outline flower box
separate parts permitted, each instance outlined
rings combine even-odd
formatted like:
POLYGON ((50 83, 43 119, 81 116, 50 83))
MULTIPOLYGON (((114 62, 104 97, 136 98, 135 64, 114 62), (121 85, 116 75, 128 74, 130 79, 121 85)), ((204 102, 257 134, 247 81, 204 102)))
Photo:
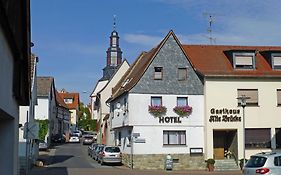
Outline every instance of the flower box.
POLYGON ((148 110, 150 114, 154 115, 156 117, 162 116, 162 115, 166 114, 167 110, 168 109, 164 106, 160 106, 154 105, 156 106, 150 105, 152 106, 148 106, 148 110))
POLYGON ((190 115, 192 111, 192 107, 188 105, 184 105, 186 106, 177 106, 173 108, 173 111, 177 114, 182 117, 190 115))

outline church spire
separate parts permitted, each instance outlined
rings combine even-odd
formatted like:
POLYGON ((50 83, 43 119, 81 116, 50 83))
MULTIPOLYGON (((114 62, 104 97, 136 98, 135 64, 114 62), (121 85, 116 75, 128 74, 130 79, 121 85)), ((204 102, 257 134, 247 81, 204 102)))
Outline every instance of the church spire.
POLYGON ((111 66, 115 67, 121 64, 122 60, 122 52, 120 47, 119 46, 119 39, 118 32, 116 30, 116 15, 114 15, 113 18, 113 31, 111 32, 110 41, 110 46, 107 51, 107 66, 111 66))

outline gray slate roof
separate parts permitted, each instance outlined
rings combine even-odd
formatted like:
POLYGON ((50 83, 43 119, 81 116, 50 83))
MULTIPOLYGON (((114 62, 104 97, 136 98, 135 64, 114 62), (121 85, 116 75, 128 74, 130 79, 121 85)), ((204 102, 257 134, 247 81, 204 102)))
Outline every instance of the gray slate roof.
POLYGON ((37 96, 46 97, 48 97, 52 84, 54 80, 54 78, 52 77, 37 77, 37 96))

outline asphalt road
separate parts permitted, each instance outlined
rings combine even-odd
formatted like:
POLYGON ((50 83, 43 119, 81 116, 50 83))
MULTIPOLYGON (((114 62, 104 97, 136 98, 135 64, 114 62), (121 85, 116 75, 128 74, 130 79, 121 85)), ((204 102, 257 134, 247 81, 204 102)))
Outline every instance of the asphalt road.
POLYGON ((154 171, 138 170, 132 170, 124 166, 116 166, 104 165, 102 166, 95 161, 87 155, 87 146, 80 144, 73 144, 67 143, 69 144, 65 144, 57 146, 51 151, 51 154, 47 155, 48 165, 44 167, 36 167, 32 169, 30 175, 163 175, 167 174, 172 175, 176 174, 195 175, 241 175, 241 171, 218 172, 196 171, 171 171, 167 172, 163 170, 154 171))

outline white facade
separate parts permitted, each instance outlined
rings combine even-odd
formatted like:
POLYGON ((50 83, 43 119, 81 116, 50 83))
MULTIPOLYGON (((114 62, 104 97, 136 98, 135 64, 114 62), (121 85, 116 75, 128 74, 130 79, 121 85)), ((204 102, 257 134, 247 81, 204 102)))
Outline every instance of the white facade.
POLYGON ((123 63, 122 63, 117 71, 104 87, 98 92, 99 100, 99 106, 97 112, 98 118, 98 122, 99 120, 101 124, 100 129, 98 132, 97 139, 99 143, 102 143, 112 145, 114 142, 113 138, 114 138, 113 132, 111 130, 110 132, 111 124, 106 120, 107 121, 103 121, 106 115, 109 115, 110 111, 109 105, 105 102, 111 97, 112 93, 112 88, 116 86, 120 79, 125 73, 129 68, 129 65, 127 61, 123 61, 123 63))
POLYGON ((95 120, 99 119, 98 118, 98 112, 96 108, 95 110, 95 103, 98 97, 97 98, 97 93, 101 91, 100 90, 104 88, 108 82, 108 80, 103 80, 105 81, 98 81, 95 88, 94 89, 91 95, 90 94, 91 100, 91 118, 95 120))
POLYGON ((1 83, 0 90, 0 98, 5 100, 0 100, 0 113, 1 111, 0 118, 0 134, 1 140, 6 142, 1 142, 0 147, 1 159, 0 157, 1 173, 14 175, 17 173, 18 157, 18 133, 19 107, 17 102, 13 94, 13 71, 14 59, 12 55, 12 52, 9 47, 6 39, 3 32, 2 27, 0 27, 0 79, 1 83))
MULTIPOLYGON (((261 79, 247 79, 207 79, 205 83, 205 96, 206 106, 205 110, 206 122, 206 153, 208 158, 212 158, 215 153, 213 132, 219 130, 223 132, 232 131, 236 134, 234 143, 236 147, 238 147, 237 158, 242 160, 243 156, 243 117, 243 111, 242 107, 238 105, 237 96, 238 98, 237 89, 258 89, 258 106, 245 106, 245 129, 254 128, 258 129, 261 128, 269 128, 271 135, 271 148, 246 148, 246 159, 248 159, 250 155, 263 151, 268 151, 276 149, 275 130, 276 128, 280 128, 281 124, 281 120, 279 119, 281 112, 281 108, 277 104, 277 89, 280 89, 281 85, 280 80, 268 79, 263 78, 261 79), (226 109, 241 110, 236 116, 242 119, 240 121, 226 122, 222 120, 223 114, 212 114, 211 109, 219 110, 222 109, 226 109), (221 118, 220 121, 209 121, 211 115, 216 115, 221 118)), ((226 115, 230 118, 230 113, 226 115)))
POLYGON ((138 139, 144 139, 146 143, 134 143, 133 148, 133 154, 190 154, 190 148, 204 148, 204 138, 202 137, 204 134, 204 111, 202 110, 204 107, 204 99, 203 95, 175 95, 153 94, 129 94, 129 96, 123 96, 117 99, 115 105, 119 102, 122 108, 118 109, 115 106, 112 122, 112 127, 115 131, 115 143, 121 147, 122 151, 127 154, 131 154, 131 147, 128 147, 131 133, 140 133, 138 139), (163 105, 167 107, 167 112, 165 117, 178 117, 176 113, 173 112, 173 108, 177 105, 177 97, 188 97, 188 104, 193 107, 193 112, 187 117, 179 117, 180 123, 174 122, 159 122, 159 117, 155 117, 148 112, 148 106, 150 105, 152 96, 161 96, 162 98, 163 105), (186 131, 186 146, 181 146, 175 145, 175 146, 163 144, 163 131, 186 131), (128 101, 128 110, 126 110, 126 106, 123 102, 125 97, 128 101), (118 132, 121 132, 121 141, 118 137, 118 132))

